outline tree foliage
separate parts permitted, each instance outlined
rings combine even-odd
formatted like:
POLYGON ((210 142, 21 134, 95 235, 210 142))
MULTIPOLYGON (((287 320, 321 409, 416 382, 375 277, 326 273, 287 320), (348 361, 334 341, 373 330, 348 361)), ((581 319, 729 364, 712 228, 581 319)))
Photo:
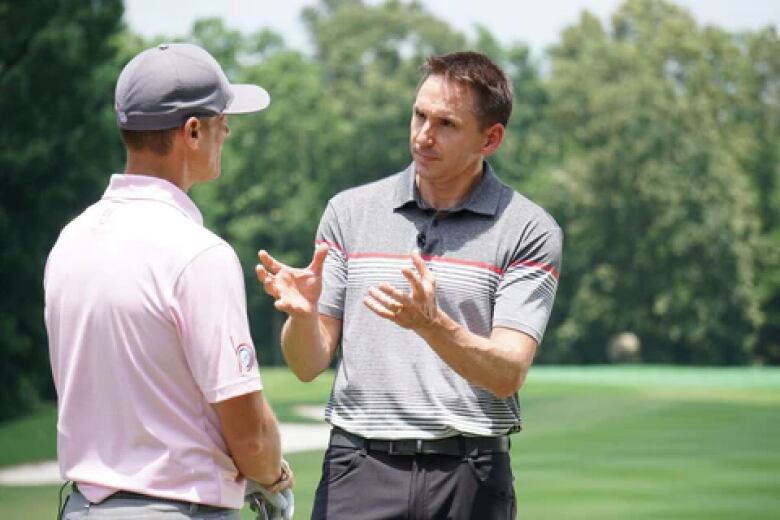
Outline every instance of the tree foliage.
POLYGON ((750 189, 750 173, 743 168, 729 141, 738 133, 732 122, 735 117, 734 99, 745 95, 733 78, 738 65, 748 59, 730 36, 716 29, 701 30, 687 13, 667 2, 655 0, 629 0, 615 15, 608 31, 590 14, 565 32, 561 43, 553 49, 548 116, 565 156, 561 167, 552 173, 562 195, 553 205, 561 215, 567 238, 560 325, 554 329, 555 351, 548 357, 561 360, 602 361, 609 337, 622 331, 633 331, 643 340, 645 358, 652 361, 694 363, 741 363, 751 359, 763 315, 758 291, 757 254, 759 231, 754 191, 750 189))
POLYGON ((33 406, 37 395, 52 396, 42 308, 42 274, 46 255, 62 225, 97 197, 105 187, 106 167, 117 162, 119 149, 114 136, 116 132, 112 110, 114 72, 109 70, 116 51, 111 39, 119 32, 123 4, 118 0, 97 0, 90 2, 63 0, 44 0, 30 3, 0 1, 0 112, 3 122, 0 129, 0 230, 3 240, 0 264, 3 274, 0 304, 0 375, 4 389, 0 394, 0 419, 19 413, 33 406))
MULTIPOLYGON (((278 334, 282 319, 255 280, 256 251, 264 247, 292 265, 305 265, 311 257, 315 227, 328 198, 341 189, 385 176, 408 165, 409 117, 422 62, 430 54, 473 48, 488 54, 509 73, 515 92, 514 111, 500 152, 490 159, 502 178, 546 208, 562 224, 566 238, 561 287, 539 360, 543 362, 604 362, 610 337, 626 331, 638 334, 646 361, 693 363, 780 362, 780 45, 775 27, 739 35, 698 25, 686 11, 665 0, 627 0, 606 25, 585 11, 544 57, 534 57, 523 43, 502 44, 484 27, 476 27, 472 39, 457 31, 413 1, 322 0, 301 12, 312 46, 310 54, 288 48, 282 36, 266 29, 248 35, 228 29, 219 19, 200 19, 185 38, 212 51, 233 81, 259 83, 271 91, 272 105, 259 115, 230 118, 232 133, 225 146, 222 178, 191 191, 209 225, 237 249, 246 273, 250 323, 263 362, 279 363, 278 334)), ((64 224, 101 194, 110 173, 121 169, 124 159, 112 111, 114 82, 122 66, 138 51, 163 39, 144 40, 121 27, 122 4, 117 0, 44 0, 27 4, 0 0, 0 110, 5 124, 0 129, 0 228, 5 242, 0 257, 4 274, 0 302, 0 374, 6 383, 0 398, 0 420, 33 405, 37 396, 52 397, 42 316, 41 279, 46 254, 64 224)))

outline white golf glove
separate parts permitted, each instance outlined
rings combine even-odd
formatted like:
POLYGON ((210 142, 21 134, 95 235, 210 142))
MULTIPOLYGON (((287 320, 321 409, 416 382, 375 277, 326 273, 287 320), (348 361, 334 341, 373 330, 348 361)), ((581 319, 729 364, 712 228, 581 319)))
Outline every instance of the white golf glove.
POLYGON ((294 495, 291 488, 286 488, 280 492, 272 493, 265 488, 254 482, 249 481, 247 487, 246 501, 250 504, 250 509, 256 513, 256 520, 292 520, 294 513, 294 495))
MULTIPOLYGON (((294 512, 294 495, 292 490, 289 486, 278 492, 274 492, 254 481, 248 479, 245 494, 245 501, 249 503, 250 509, 256 513, 256 520, 292 520, 294 512)), ((283 482, 287 479, 292 479, 292 471, 287 461, 282 459, 282 476, 278 482, 283 482)), ((277 487, 279 483, 275 483, 271 488, 277 487)), ((292 483, 288 482, 288 486, 292 483)))

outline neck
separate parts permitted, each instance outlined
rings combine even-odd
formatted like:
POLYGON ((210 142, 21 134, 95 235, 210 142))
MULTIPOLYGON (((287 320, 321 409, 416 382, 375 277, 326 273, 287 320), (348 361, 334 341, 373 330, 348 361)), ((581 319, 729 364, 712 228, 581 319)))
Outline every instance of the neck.
POLYGON ((183 161, 178 160, 174 153, 162 156, 149 152, 128 151, 126 166, 124 172, 126 174, 138 174, 156 177, 166 180, 177 186, 186 193, 193 183, 189 178, 188 169, 183 161))
POLYGON ((476 166, 472 165, 453 177, 448 177, 444 179, 429 179, 416 174, 415 181, 421 197, 436 210, 445 210, 453 208, 464 201, 481 180, 483 170, 481 160, 476 166))

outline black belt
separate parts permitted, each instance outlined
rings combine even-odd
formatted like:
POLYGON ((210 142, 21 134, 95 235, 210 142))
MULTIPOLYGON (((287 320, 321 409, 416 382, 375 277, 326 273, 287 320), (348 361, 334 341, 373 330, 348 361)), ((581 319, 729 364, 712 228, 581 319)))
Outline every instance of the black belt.
POLYGON ((335 426, 330 433, 330 446, 361 449, 386 453, 393 455, 442 455, 459 457, 474 456, 485 453, 507 453, 510 448, 510 440, 508 436, 490 437, 478 437, 456 436, 433 440, 412 439, 390 440, 368 439, 346 431, 335 426))
MULTIPOLYGON (((197 512, 210 513, 218 513, 232 510, 227 508, 191 502, 180 500, 165 498, 128 491, 120 490, 108 496, 105 500, 116 499, 121 499, 140 500, 165 503, 182 506, 189 508, 196 506, 197 512)), ((80 493, 77 483, 73 482, 73 489, 80 493)))

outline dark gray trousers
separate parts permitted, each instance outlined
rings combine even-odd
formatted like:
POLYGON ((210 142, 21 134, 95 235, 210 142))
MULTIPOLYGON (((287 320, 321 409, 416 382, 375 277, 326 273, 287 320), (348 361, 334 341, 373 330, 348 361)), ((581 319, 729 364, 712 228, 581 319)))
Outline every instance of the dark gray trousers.
POLYGON ((516 503, 509 454, 505 453, 460 457, 437 455, 396 455, 359 449, 330 446, 326 452, 323 464, 322 477, 315 495, 312 519, 347 520, 509 520, 516 518, 516 503))

